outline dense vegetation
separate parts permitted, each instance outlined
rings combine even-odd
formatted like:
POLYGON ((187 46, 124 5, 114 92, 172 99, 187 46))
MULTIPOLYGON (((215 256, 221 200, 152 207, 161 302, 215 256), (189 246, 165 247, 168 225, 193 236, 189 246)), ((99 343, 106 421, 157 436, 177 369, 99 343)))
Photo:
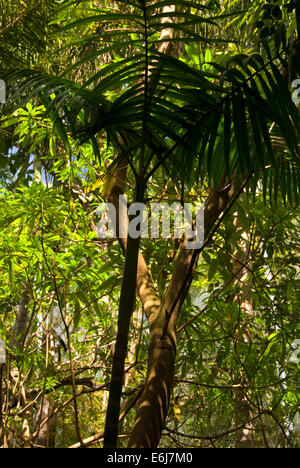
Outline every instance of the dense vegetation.
POLYGON ((6 448, 117 447, 300 448, 299 325, 300 289, 299 250, 300 180, 300 117, 294 81, 300 74, 300 2, 287 0, 173 0, 0 0, 0 78, 6 83, 6 103, 0 106, 0 445, 6 448), (198 249, 186 249, 187 237, 132 238, 118 233, 113 237, 99 237, 100 203, 109 202, 118 210, 118 197, 125 194, 130 202, 155 203, 204 204, 204 244, 198 249))

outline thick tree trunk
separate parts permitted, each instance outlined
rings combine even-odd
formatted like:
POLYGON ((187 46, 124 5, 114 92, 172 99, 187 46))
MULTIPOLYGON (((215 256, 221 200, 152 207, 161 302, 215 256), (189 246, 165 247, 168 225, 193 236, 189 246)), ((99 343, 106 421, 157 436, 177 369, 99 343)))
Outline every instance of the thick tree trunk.
MULTIPOLYGON (((182 244, 172 278, 160 309, 154 308, 148 316, 150 327, 148 371, 143 393, 138 404, 136 419, 129 442, 128 447, 133 448, 154 448, 158 445, 168 412, 170 395, 171 394, 176 351, 176 326, 178 314, 188 292, 193 278, 193 273, 198 257, 196 251, 188 250, 182 244), (174 307, 174 299, 179 299, 174 307), (173 315, 168 317, 171 310, 173 315)), ((213 226, 233 195, 233 188, 229 185, 227 188, 219 191, 212 190, 205 205, 204 226, 206 240, 213 226)))

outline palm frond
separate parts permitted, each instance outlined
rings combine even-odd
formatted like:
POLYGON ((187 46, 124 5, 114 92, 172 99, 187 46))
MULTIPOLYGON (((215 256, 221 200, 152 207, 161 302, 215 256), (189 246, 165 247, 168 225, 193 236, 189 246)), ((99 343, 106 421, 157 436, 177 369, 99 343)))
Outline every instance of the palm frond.
MULTIPOLYGON (((108 8, 92 9, 83 1, 63 2, 61 8, 72 5, 79 9, 83 16, 61 27, 61 31, 86 27, 93 24, 103 25, 103 44, 96 53, 100 55, 104 50, 112 50, 116 42, 121 47, 120 34, 126 36, 126 48, 129 43, 128 56, 121 57, 109 64, 101 63, 99 69, 81 85, 65 78, 48 75, 30 70, 20 71, 10 75, 10 81, 17 83, 12 99, 20 106, 30 99, 41 99, 59 130, 62 139, 67 143, 68 132, 81 143, 91 139, 104 129, 110 141, 118 142, 118 135, 127 134, 133 164, 138 164, 141 153, 145 150, 149 179, 162 164, 174 176, 179 176, 189 183, 198 183, 208 177, 217 183, 225 172, 229 179, 233 173, 242 177, 272 168, 274 175, 267 176, 269 191, 283 190, 284 197, 292 198, 284 183, 279 182, 281 176, 291 182, 294 199, 297 195, 299 159, 299 113, 282 75, 281 66, 285 50, 272 54, 269 47, 267 57, 259 53, 231 55, 226 63, 212 62, 209 73, 189 65, 178 58, 162 53, 153 46, 165 41, 158 33, 165 28, 174 30, 168 40, 191 42, 204 41, 197 28, 204 24, 214 24, 219 18, 201 5, 183 1, 173 2, 168 1, 152 2, 142 1, 121 2, 124 9, 108 8), (286 151, 280 155, 283 164, 278 164, 278 151, 272 139, 274 131, 286 143, 286 151), (105 22, 116 23, 116 29, 105 31, 105 22), (141 144, 146 146, 142 151, 141 144)), ((69 71, 92 57, 88 55, 76 64, 72 64, 69 71)))

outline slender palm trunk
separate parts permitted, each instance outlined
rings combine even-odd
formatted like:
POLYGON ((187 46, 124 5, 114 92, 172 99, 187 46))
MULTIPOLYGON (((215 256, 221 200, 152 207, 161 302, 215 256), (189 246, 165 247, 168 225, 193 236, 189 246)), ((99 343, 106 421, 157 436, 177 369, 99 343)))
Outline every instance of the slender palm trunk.
MULTIPOLYGON (((119 307, 117 336, 113 361, 111 382, 110 383, 109 395, 104 435, 104 448, 116 448, 118 440, 118 432, 120 409, 121 397, 124 375, 125 360, 127 353, 129 328, 135 302, 138 260, 140 241, 140 236, 133 239, 128 231, 125 262, 119 307)), ((136 189, 135 201, 142 203, 144 194, 144 187, 143 182, 138 181, 136 189)))

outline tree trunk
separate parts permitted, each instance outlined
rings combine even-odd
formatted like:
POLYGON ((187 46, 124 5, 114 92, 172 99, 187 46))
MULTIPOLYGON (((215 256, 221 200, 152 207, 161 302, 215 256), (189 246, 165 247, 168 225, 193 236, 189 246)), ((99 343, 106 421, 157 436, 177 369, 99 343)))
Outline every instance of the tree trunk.
MULTIPOLYGON (((243 327, 243 331, 237 340, 236 344, 238 347, 238 341, 250 346, 251 336, 249 328, 245 322, 246 317, 253 315, 253 309, 251 301, 249 271, 247 269, 250 265, 250 235, 246 232, 242 232, 243 228, 240 224, 237 216, 234 222, 236 228, 241 230, 241 240, 239 243, 239 248, 234 253, 233 267, 234 281, 239 291, 234 300, 239 306, 242 317, 242 321, 240 325, 243 327)), ((255 433, 253 424, 251 421, 253 418, 253 408, 245 392, 242 388, 237 388, 234 393, 235 397, 235 425, 240 428, 235 432, 235 448, 254 448, 255 440, 255 433)), ((243 381, 242 373, 236 378, 236 383, 242 385, 243 381)))
POLYGON ((45 448, 55 448, 55 442, 56 420, 56 415, 52 416, 54 412, 54 407, 48 397, 44 395, 41 398, 39 402, 39 406, 35 416, 35 431, 38 431, 35 441, 34 441, 38 448, 42 447, 45 448), (40 423, 49 418, 48 422, 39 429, 40 423))
MULTIPOLYGON (((176 325, 178 314, 188 292, 193 278, 193 272, 197 262, 198 256, 196 251, 186 249, 184 244, 180 250, 172 278, 160 308, 152 310, 148 317, 150 328, 148 368, 146 380, 143 393, 139 401, 137 411, 135 423, 130 438, 128 448, 154 448, 158 445, 168 412, 170 395, 172 388, 173 376, 176 353, 176 325), (172 315, 168 318, 168 313, 173 307, 172 315), (174 298, 179 299, 174 307, 174 298)), ((205 206, 204 222, 205 240, 209 233, 234 193, 233 187, 229 186, 225 189, 219 190, 212 190, 205 206)))
POLYGON ((251 405, 241 389, 237 389, 235 392, 235 423, 237 427, 241 427, 235 432, 235 448, 254 448, 255 440, 255 434, 253 424, 251 420, 253 417, 253 413, 251 405))
MULTIPOLYGON (((133 238, 128 233, 126 249, 126 253, 119 307, 117 336, 113 361, 111 382, 110 383, 109 396, 106 417, 104 440, 104 448, 116 448, 118 441, 118 431, 121 397, 124 374, 125 359, 127 354, 128 338, 131 317, 133 312, 136 294, 137 271, 140 240, 140 236, 133 238)), ((137 182, 135 201, 140 203, 143 201, 144 189, 143 181, 137 182)))

